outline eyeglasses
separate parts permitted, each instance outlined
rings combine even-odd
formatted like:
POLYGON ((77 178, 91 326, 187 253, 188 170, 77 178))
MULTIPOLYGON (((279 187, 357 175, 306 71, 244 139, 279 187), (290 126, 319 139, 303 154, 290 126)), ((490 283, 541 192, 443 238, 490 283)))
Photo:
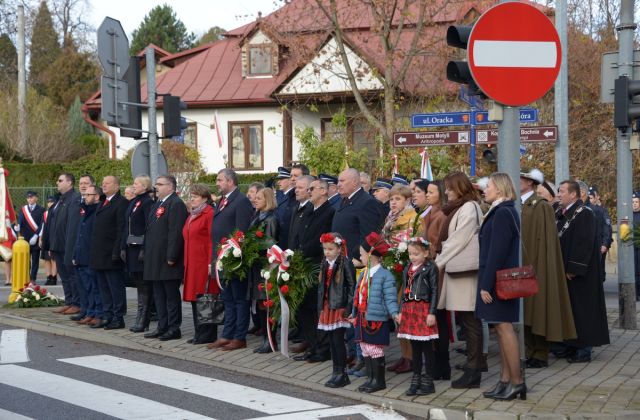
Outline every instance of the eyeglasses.
POLYGON ((82 197, 93 196, 99 195, 95 193, 88 194, 90 193, 88 193, 82 194, 82 197))
POLYGON ((170 184, 167 183, 157 183, 159 182, 155 183, 155 186, 165 186, 170 184))
POLYGON ((309 192, 313 192, 315 188, 316 190, 316 188, 319 189, 324 189, 324 188, 320 186, 316 187, 312 187, 314 186, 310 187, 306 190, 309 192))

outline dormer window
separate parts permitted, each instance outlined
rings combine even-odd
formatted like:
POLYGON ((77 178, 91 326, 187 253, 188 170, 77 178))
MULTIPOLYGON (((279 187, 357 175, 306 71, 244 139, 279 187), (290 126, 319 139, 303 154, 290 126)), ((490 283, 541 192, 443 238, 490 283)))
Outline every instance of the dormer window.
POLYGON ((272 74, 272 44, 262 44, 260 45, 249 45, 249 75, 252 76, 268 75, 272 74))

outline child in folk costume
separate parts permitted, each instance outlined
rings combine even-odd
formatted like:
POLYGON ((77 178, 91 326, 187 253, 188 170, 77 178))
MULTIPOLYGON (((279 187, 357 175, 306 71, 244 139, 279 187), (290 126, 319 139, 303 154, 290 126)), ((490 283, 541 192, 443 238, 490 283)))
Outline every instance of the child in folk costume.
POLYGON ((365 241, 360 248, 360 260, 366 267, 360 275, 354 299, 354 309, 355 339, 360 342, 368 376, 368 380, 357 389, 361 392, 370 393, 386 388, 384 347, 389 345, 390 318, 399 321, 399 313, 396 284, 393 274, 380 264, 383 256, 388 252, 390 246, 378 233, 372 233, 367 236, 365 241))
POLYGON ((410 262, 405 269, 403 275, 402 296, 402 307, 398 337, 410 340, 412 348, 412 361, 413 375, 410 387, 406 392, 407 396, 434 394, 433 374, 435 363, 435 355, 432 341, 439 338, 435 314, 437 309, 438 281, 438 270, 434 263, 428 259, 429 251, 429 242, 421 237, 410 238, 408 249, 410 262), (422 376, 423 354, 425 361, 425 372, 422 376))
POLYGON ((318 297, 318 306, 319 316, 318 329, 325 331, 329 338, 333 369, 333 375, 324 385, 331 388, 339 388, 351 383, 346 372, 346 358, 345 331, 352 326, 347 317, 351 312, 353 302, 354 282, 355 270, 353 264, 346 257, 346 242, 339 233, 326 233, 320 236, 324 255, 319 278, 318 297))

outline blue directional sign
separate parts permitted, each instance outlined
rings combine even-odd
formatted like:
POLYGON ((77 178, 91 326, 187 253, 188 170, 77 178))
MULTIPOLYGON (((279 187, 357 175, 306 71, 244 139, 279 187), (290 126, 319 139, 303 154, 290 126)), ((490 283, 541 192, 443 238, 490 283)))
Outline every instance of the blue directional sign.
POLYGON ((468 104, 469 106, 474 108, 483 109, 484 105, 483 101, 479 95, 473 95, 469 94, 468 86, 464 85, 460 85, 459 99, 464 102, 468 104))
POLYGON ((445 126, 468 125, 470 122, 470 112, 451 112, 447 113, 414 114, 412 114, 412 128, 434 127, 445 126))

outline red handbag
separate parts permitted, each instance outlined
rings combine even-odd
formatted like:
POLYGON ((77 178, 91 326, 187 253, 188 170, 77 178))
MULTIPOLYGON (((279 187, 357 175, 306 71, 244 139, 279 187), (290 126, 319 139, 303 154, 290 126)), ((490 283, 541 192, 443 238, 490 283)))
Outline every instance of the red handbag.
POLYGON ((519 298, 529 297, 538 293, 539 289, 535 271, 532 265, 527 266, 511 268, 500 270, 496 272, 496 294, 499 299, 504 300, 519 298))

